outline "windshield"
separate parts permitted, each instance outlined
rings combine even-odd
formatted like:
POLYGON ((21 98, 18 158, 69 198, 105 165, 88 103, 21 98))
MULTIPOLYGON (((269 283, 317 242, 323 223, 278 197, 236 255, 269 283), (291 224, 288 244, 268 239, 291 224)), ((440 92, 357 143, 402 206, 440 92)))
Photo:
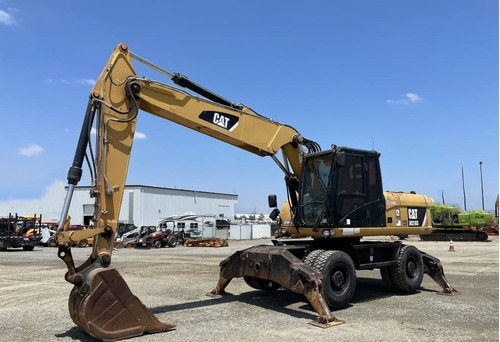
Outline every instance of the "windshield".
POLYGON ((330 174, 333 158, 333 154, 327 154, 309 158, 305 162, 305 167, 303 177, 303 182, 302 195, 300 199, 301 216, 303 223, 309 226, 313 226, 321 220, 326 212, 326 207, 327 191, 329 184, 330 174))

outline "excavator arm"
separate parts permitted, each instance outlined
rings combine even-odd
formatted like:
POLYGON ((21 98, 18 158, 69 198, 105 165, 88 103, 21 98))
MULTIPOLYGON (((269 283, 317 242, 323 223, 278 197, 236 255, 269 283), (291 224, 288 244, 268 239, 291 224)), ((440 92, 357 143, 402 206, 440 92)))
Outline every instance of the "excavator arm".
POLYGON ((209 99, 194 96, 178 88, 137 76, 132 64, 132 57, 151 64, 130 52, 125 44, 119 44, 112 54, 91 92, 90 97, 73 163, 68 173, 68 192, 59 223, 57 241, 64 253, 60 255, 68 265, 68 282, 78 272, 68 251, 70 246, 85 237, 97 236, 89 263, 104 255, 111 255, 114 237, 117 227, 129 161, 139 109, 197 131, 260 156, 271 156, 285 173, 286 179, 297 180, 300 174, 303 146, 316 151, 320 148, 313 142, 305 139, 292 127, 273 121, 256 113, 243 105, 236 105, 189 80, 180 74, 172 74, 160 69, 176 83, 200 93, 209 99), (81 231, 67 232, 67 216, 74 188, 81 179, 84 157, 88 160, 92 176, 91 197, 95 198, 94 228, 81 231), (96 143, 94 148, 90 140, 93 123, 96 124, 96 143), (279 160, 276 155, 281 150, 283 154, 283 162, 279 160))
MULTIPOLYGON (((194 83, 182 75, 170 73, 131 53, 125 44, 119 44, 112 54, 91 92, 73 163, 68 173, 68 189, 56 236, 59 257, 65 262, 68 269, 66 280, 74 285, 69 302, 70 313, 75 323, 90 334, 102 340, 114 340, 172 329, 173 325, 160 322, 132 293, 118 272, 110 267, 114 242, 138 113, 142 110, 197 131, 260 156, 271 156, 283 171, 288 185, 297 184, 300 175, 303 146, 310 151, 319 151, 319 145, 304 138, 292 127, 273 121, 258 114, 244 105, 237 105, 194 83), (94 228, 77 231, 68 231, 69 221, 68 213, 74 190, 82 175, 82 165, 86 158, 88 162, 92 180, 90 196, 95 198, 94 217, 94 228), (202 96, 198 97, 178 88, 137 76, 132 63, 132 57, 167 75, 175 83, 202 96), (79 266, 75 266, 70 247, 85 237, 94 237, 93 251, 86 262, 79 266), (95 146, 91 141, 93 126, 96 131, 95 146), (283 162, 275 156, 281 149, 283 156, 283 162)), ((325 321, 333 319, 324 301, 325 321)), ((311 294, 312 301, 322 302, 321 294, 311 294)), ((317 293, 317 282, 313 279, 315 286, 311 291, 317 293)), ((291 189, 292 194, 298 189, 291 189)))

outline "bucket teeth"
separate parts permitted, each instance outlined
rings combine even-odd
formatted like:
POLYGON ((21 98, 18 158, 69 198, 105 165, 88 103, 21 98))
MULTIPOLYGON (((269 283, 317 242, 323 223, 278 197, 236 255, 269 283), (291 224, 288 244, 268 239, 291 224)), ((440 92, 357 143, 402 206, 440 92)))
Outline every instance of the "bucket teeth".
POLYGON ((93 337, 103 341, 112 341, 139 336, 144 334, 161 332, 173 329, 175 325, 160 322, 154 315, 137 297, 133 295, 125 281, 115 269, 109 268, 90 272, 89 281, 80 286, 75 286, 70 294, 69 303, 70 315, 75 323, 93 337))

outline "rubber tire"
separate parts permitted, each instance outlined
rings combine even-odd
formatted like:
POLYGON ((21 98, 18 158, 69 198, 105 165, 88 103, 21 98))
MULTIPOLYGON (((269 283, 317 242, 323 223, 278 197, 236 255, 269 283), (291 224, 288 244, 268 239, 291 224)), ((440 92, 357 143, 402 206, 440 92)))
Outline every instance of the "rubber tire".
POLYGON ((34 250, 34 246, 23 246, 23 250, 26 251, 32 251, 34 250))
POLYGON ((155 241, 153 244, 153 247, 158 248, 160 248, 162 244, 161 241, 157 240, 159 241, 155 241))
POLYGON ((415 293, 420 287, 424 273, 424 268, 422 256, 420 252, 415 246, 403 245, 398 256, 398 265, 392 266, 390 268, 391 277, 394 287, 398 290, 408 293, 415 293))
POLYGON ((314 264, 318 257, 321 253, 325 252, 325 250, 319 249, 313 251, 306 256, 303 261, 306 265, 313 267, 314 267, 314 264))
POLYGON ((385 286, 389 289, 394 290, 395 288, 392 278, 391 273, 391 267, 381 267, 380 270, 381 277, 385 286))
POLYGON ((335 250, 328 250, 322 252, 317 258, 313 267, 323 274, 322 289, 323 295, 328 305, 333 308, 345 308, 353 296, 356 288, 356 272, 354 264, 350 256, 346 252, 335 250), (339 284, 335 284, 334 277, 341 283, 339 284))
POLYGON ((172 238, 168 240, 167 245, 169 247, 175 247, 177 244, 177 240, 174 238, 172 238))
POLYGON ((243 276, 244 280, 250 287, 267 292, 271 292, 276 290, 280 288, 282 286, 281 285, 273 281, 249 276, 243 276))

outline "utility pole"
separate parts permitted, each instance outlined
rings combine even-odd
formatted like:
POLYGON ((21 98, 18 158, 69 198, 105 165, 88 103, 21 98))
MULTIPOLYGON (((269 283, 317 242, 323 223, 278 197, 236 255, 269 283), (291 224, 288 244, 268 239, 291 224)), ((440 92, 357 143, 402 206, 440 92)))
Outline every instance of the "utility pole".
POLYGON ((484 211, 485 207, 484 209, 484 197, 483 182, 482 167, 482 163, 484 162, 480 161, 479 163, 480 167, 481 184, 482 203, 482 210, 484 211))
POLYGON ((466 195, 465 191, 464 174, 464 170, 462 166, 462 178, 463 188, 464 204, 464 208, 465 212, 467 210, 466 207, 466 195))

